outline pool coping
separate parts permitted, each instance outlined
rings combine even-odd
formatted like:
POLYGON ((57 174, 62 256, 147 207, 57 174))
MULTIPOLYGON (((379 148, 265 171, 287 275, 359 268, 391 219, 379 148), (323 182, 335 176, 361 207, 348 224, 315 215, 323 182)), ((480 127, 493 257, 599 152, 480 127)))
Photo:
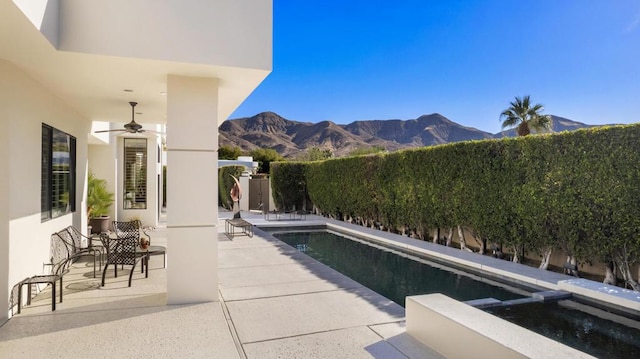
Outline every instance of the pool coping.
POLYGON ((248 219, 255 225, 259 227, 302 227, 323 226, 330 230, 361 238, 368 239, 383 245, 409 253, 431 258, 463 268, 467 268, 477 273, 509 281, 519 285, 539 287, 548 290, 561 290, 566 291, 583 300, 603 304, 627 313, 640 317, 640 293, 583 278, 579 278, 487 256, 408 237, 333 219, 317 216, 309 216, 307 220, 299 221, 284 221, 277 223, 248 219))
POLYGON ((497 317, 480 309, 470 306, 439 293, 407 297, 406 318, 406 330, 409 335, 446 357, 462 357, 467 358, 476 357, 480 352, 482 357, 503 358, 595 358, 595 357, 572 347, 497 317), (451 332, 456 333, 455 338, 451 336, 451 332))

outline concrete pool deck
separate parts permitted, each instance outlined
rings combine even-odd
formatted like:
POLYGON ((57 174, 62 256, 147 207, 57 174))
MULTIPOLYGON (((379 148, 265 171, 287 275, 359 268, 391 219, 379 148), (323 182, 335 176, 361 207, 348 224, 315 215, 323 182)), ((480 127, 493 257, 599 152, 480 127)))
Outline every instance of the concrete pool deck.
MULTIPOLYGON (((135 272, 132 287, 127 287, 128 270, 116 278, 109 272, 105 287, 99 288, 100 278, 93 278, 92 262, 77 262, 71 274, 65 276, 64 303, 58 303, 56 312, 51 312, 49 287, 37 295, 29 306, 0 327, 0 358, 62 357, 67 358, 130 358, 135 357, 178 358, 442 358, 405 333, 404 308, 387 299, 259 231, 253 238, 237 237, 231 242, 224 234, 224 219, 230 217, 230 213, 221 211, 219 225, 219 282, 220 302, 186 305, 166 305, 166 271, 162 265, 162 255, 151 258, 149 278, 135 272)), ((160 226, 152 235, 153 244, 166 245, 166 228, 160 226)), ((262 217, 242 214, 249 220, 262 217)), ((170 265, 170 248, 166 259, 170 265)))
MULTIPOLYGON (((92 262, 78 262, 69 276, 65 277, 65 298, 54 313, 50 311, 50 288, 44 289, 24 311, 0 327, 0 357, 17 358, 50 357, 79 358, 89 357, 108 358, 127 358, 137 356, 166 358, 441 358, 439 354, 421 344, 406 333, 404 308, 299 252, 257 228, 254 237, 239 236, 229 240, 224 233, 224 219, 231 217, 231 213, 220 211, 219 222, 219 284, 220 302, 186 305, 166 305, 166 271, 162 265, 162 256, 151 257, 149 279, 135 272, 132 287, 127 288, 127 275, 108 275, 106 287, 99 288, 99 278, 93 279, 92 262)), ((511 274, 530 284, 537 282, 551 286, 573 277, 526 267, 453 249, 315 216, 296 221, 266 221, 262 215, 242 212, 243 218, 256 226, 330 225, 349 231, 366 233, 379 240, 393 241, 395 245, 420 248, 446 258, 452 257, 459 261, 471 261, 481 268, 494 268, 502 275, 511 274)), ((166 245, 166 228, 161 226, 152 234, 153 244, 166 245)), ((170 247, 167 258, 170 265, 170 247)))

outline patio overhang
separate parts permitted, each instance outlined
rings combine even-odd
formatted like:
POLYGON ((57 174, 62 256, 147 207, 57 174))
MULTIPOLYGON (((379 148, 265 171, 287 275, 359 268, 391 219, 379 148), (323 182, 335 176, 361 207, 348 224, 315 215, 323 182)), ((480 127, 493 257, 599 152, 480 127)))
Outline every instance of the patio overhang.
POLYGON ((256 1, 240 5, 227 1, 198 2, 170 1, 136 1, 80 2, 60 0, 42 1, 0 1, 0 58, 10 61, 53 92, 90 121, 129 122, 129 101, 136 100, 139 104, 136 122, 165 124, 167 113, 167 75, 217 79, 219 84, 218 99, 218 124, 225 120, 271 71, 271 2, 256 1))

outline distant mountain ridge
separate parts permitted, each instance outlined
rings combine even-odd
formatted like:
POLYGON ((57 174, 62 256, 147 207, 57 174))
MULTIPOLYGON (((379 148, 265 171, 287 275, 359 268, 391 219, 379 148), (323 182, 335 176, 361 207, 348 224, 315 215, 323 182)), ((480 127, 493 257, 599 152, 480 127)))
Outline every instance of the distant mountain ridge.
MULTIPOLYGON (((251 117, 234 119, 223 122, 219 129, 219 145, 236 146, 245 151, 249 151, 259 148, 272 148, 285 157, 296 157, 312 147, 330 150, 337 157, 344 156, 356 149, 377 146, 383 147, 389 151, 395 151, 400 149, 435 145, 461 141, 509 137, 515 136, 515 129, 494 134, 458 124, 437 113, 421 116, 416 119, 406 120, 393 119, 385 120, 356 121, 346 125, 341 125, 328 121, 316 123, 294 121, 288 120, 272 112, 263 112, 251 117)), ((593 126, 552 115, 552 132, 569 131, 593 126)))

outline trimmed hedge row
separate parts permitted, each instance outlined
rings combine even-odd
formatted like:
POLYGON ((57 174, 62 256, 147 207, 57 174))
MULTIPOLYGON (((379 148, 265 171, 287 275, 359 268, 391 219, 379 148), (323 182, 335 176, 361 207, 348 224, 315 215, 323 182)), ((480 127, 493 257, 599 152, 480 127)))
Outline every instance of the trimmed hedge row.
POLYGON ((353 219, 365 225, 377 225, 399 233, 411 233, 416 237, 426 239, 434 228, 451 228, 459 225, 471 229, 477 236, 514 248, 540 252, 551 249, 561 250, 581 261, 616 261, 633 265, 640 256, 640 125, 606 127, 555 134, 493 140, 464 142, 377 155, 336 159, 305 163, 272 163, 271 179, 276 202, 297 203, 307 194, 320 213, 342 219, 353 219))
POLYGON ((304 209, 306 204, 307 194, 305 174, 305 163, 301 162, 272 162, 270 166, 270 177, 276 176, 277 181, 271 181, 274 203, 279 210, 304 209))

